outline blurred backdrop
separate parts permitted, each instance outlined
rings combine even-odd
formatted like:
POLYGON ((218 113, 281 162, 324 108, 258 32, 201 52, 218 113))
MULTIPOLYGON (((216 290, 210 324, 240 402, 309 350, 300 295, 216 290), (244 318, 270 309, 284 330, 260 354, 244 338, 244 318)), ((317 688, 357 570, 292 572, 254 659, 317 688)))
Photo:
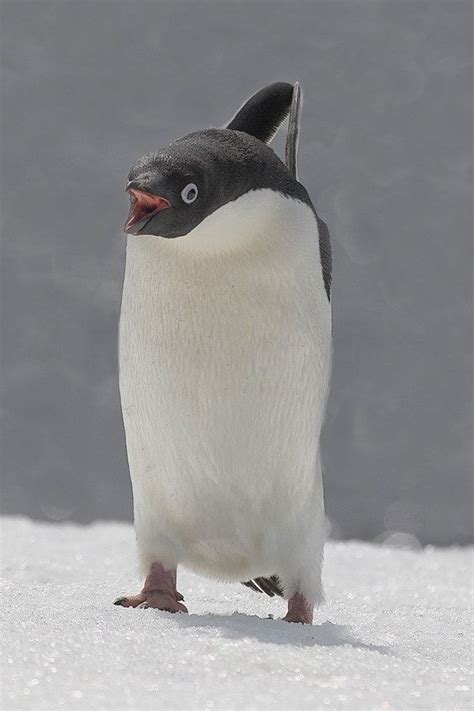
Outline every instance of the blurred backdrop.
POLYGON ((2 0, 2 18, 2 283, 2 512, 43 519, 88 522, 98 518, 131 518, 132 507, 117 385, 117 332, 125 242, 121 229, 129 205, 123 188, 128 167, 137 157, 191 131, 224 124, 251 92, 274 80, 301 81, 305 97, 300 145, 300 175, 333 237, 334 370, 324 441, 326 502, 334 536, 384 540, 398 530, 423 542, 447 544, 472 540, 472 419, 471 100, 471 2, 459 0, 149 0, 2 0))

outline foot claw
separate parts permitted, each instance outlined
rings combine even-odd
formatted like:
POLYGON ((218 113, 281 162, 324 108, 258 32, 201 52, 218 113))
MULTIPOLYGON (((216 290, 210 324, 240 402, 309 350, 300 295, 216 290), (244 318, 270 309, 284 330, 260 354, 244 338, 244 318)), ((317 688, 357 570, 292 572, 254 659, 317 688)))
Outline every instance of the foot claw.
POLYGON ((135 595, 133 596, 123 596, 118 598, 114 601, 114 605, 117 605, 125 607, 131 607, 135 608, 145 601, 145 595, 135 595))
POLYGON ((172 596, 166 593, 162 593, 158 591, 155 591, 150 593, 126 597, 126 596, 117 598, 114 602, 115 605, 126 607, 132 607, 136 609, 148 609, 153 608, 174 613, 180 612, 184 613, 188 613, 186 606, 172 596))
POLYGON ((186 613, 188 612, 187 608, 182 603, 177 601, 175 598, 168 594, 159 592, 155 592, 148 595, 146 601, 140 604, 138 608, 145 609, 152 608, 173 613, 183 612, 186 613))
POLYGON ((308 624, 312 624, 312 621, 308 619, 303 619, 294 615, 291 615, 287 614, 283 619, 282 617, 283 621, 285 621, 291 623, 308 624))
POLYGON ((156 562, 151 565, 150 570, 142 590, 138 595, 118 597, 113 604, 127 607, 131 607, 144 609, 153 608, 171 612, 189 612, 182 602, 184 599, 183 595, 176 590, 176 569, 170 570, 165 569, 160 563, 156 562))

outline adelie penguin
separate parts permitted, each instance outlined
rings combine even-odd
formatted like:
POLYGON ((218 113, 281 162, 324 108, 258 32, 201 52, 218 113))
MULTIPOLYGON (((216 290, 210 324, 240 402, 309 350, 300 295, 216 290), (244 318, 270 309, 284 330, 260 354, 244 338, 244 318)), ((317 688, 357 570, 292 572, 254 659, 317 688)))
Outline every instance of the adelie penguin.
POLYGON ((257 592, 283 596, 288 602, 286 621, 312 623, 314 606, 323 600, 321 573, 325 529, 320 449, 320 436, 328 391, 331 349, 331 254, 327 228, 317 215, 307 191, 296 178, 296 149, 300 95, 299 84, 275 83, 263 89, 249 99, 225 128, 203 130, 184 136, 162 150, 144 156, 130 170, 126 187, 132 203, 124 231, 128 234, 119 341, 120 389, 133 496, 136 537, 145 584, 140 594, 119 598, 116 604, 178 612, 187 611, 175 582, 178 564, 219 580, 240 581, 257 592), (285 165, 268 144, 287 115, 289 120, 285 165))

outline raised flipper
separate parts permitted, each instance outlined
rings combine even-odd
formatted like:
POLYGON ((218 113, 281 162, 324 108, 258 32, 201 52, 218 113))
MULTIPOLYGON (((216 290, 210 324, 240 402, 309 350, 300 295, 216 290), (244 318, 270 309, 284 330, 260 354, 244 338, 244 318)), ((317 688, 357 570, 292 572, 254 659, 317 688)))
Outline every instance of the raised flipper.
POLYGON ((260 90, 247 100, 227 126, 228 129, 241 131, 251 135, 266 143, 270 143, 282 123, 289 114, 291 109, 294 92, 294 88, 292 84, 281 82, 277 82, 260 90))
POLYGON ((291 175, 298 180, 297 169, 297 155, 299 128, 299 121, 301 106, 301 88, 299 82, 296 82, 293 88, 291 105, 289 113, 288 130, 285 151, 285 162, 291 175))
POLYGON ((268 144, 273 138, 284 120, 288 117, 288 128, 285 151, 285 162, 291 175, 297 179, 297 153, 299 126, 299 120, 301 105, 301 88, 299 82, 292 84, 284 82, 277 82, 258 91, 245 102, 227 126, 228 129, 245 132, 268 144))

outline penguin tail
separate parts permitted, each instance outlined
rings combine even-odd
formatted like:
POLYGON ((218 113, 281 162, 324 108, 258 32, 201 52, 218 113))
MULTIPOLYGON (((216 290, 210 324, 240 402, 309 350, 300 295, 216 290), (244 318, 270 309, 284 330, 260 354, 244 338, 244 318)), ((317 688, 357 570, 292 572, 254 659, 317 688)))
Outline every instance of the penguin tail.
POLYGON ((271 597, 276 595, 282 597, 283 597, 283 591, 278 576, 274 575, 268 578, 260 577, 241 583, 245 586, 259 593, 264 593, 271 597))

